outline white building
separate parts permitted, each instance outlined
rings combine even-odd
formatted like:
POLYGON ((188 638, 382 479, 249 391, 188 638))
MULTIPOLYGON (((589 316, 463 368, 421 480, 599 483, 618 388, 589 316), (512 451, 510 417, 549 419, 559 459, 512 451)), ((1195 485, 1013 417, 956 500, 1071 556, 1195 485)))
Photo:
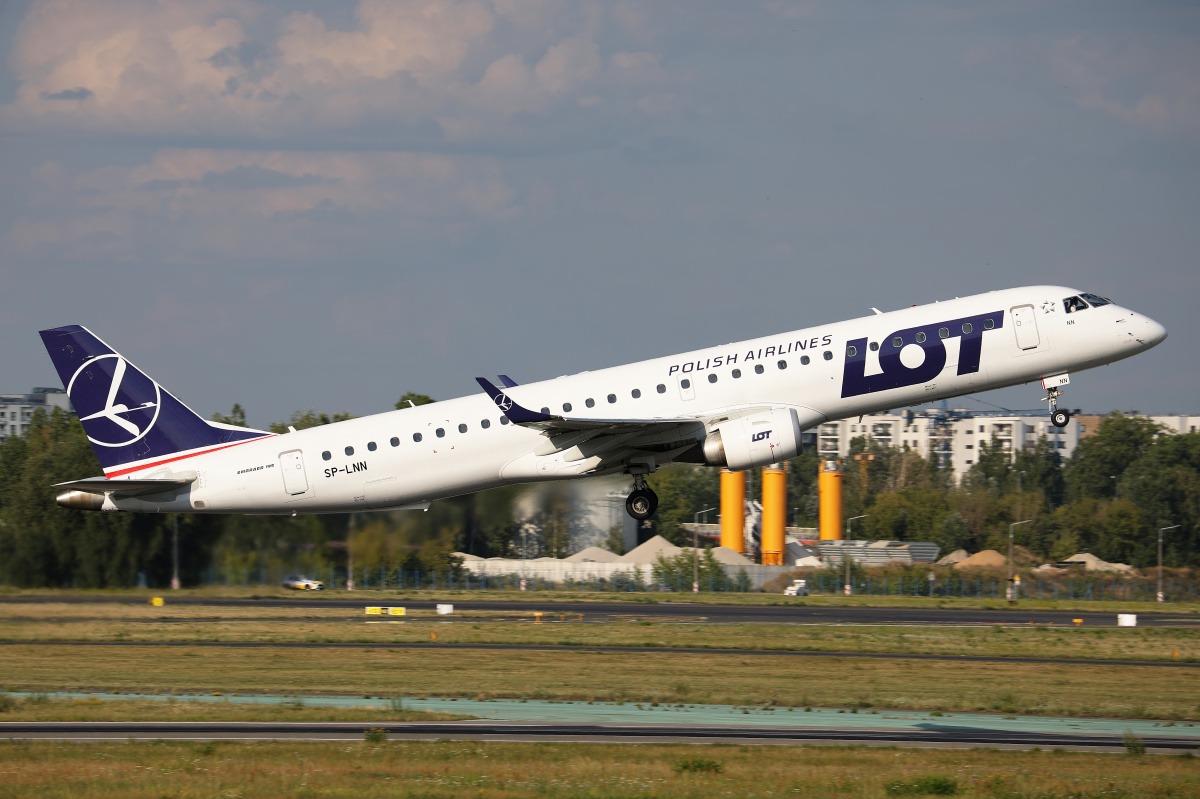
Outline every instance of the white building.
MULTIPOLYGON (((816 429, 817 454, 826 459, 847 458, 854 438, 865 437, 882 445, 909 449, 928 459, 936 459, 942 467, 951 466, 959 480, 978 459, 980 444, 991 444, 993 438, 1012 458, 1019 450, 1033 447, 1043 434, 1064 459, 1070 457, 1081 438, 1095 433, 1105 416, 1075 414, 1068 426, 1060 430, 1050 423, 1048 413, 1041 411, 1018 412, 932 409, 913 411, 889 412, 824 423, 816 429)), ((1200 416, 1178 415, 1157 415, 1145 417, 1163 426, 1169 434, 1200 433, 1200 416)), ((1134 412, 1125 412, 1130 416, 1142 416, 1134 412)))
POLYGON ((853 439, 864 437, 881 445, 909 449, 925 458, 935 460, 944 468, 948 466, 961 478, 977 460, 981 442, 991 444, 993 436, 1004 451, 1013 455, 1019 450, 1034 446, 1042 434, 1064 458, 1070 456, 1079 441, 1081 426, 1073 422, 1061 430, 1052 425, 1047 413, 1012 414, 966 410, 925 409, 920 411, 888 412, 824 423, 817 430, 817 453, 824 458, 847 458, 853 439))
POLYGON ((48 414, 55 406, 71 413, 73 409, 65 391, 60 388, 35 387, 30 394, 0 394, 0 442, 8 436, 22 433, 27 430, 34 411, 39 408, 45 409, 48 414))

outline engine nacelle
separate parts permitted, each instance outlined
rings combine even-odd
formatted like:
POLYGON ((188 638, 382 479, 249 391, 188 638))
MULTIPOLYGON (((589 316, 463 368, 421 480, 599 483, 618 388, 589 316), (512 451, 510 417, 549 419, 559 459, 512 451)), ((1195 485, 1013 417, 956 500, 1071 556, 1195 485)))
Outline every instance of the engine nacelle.
POLYGON ((796 456, 802 449, 801 435, 803 426, 794 408, 773 408, 768 410, 736 418, 721 424, 705 438, 703 448, 705 459, 710 465, 719 465, 738 471, 783 461, 796 456))

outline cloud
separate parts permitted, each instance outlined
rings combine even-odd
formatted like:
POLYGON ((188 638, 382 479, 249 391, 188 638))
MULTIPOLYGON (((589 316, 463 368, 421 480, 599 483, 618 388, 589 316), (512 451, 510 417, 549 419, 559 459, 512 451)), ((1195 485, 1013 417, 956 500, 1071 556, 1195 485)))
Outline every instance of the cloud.
POLYGON ((84 87, 78 87, 74 89, 70 89, 52 93, 43 91, 39 93, 39 98, 45 100, 83 100, 95 95, 92 91, 84 87))
POLYGON ((520 212, 519 195, 492 159, 419 153, 366 152, 247 151, 169 148, 158 151, 148 162, 130 166, 114 165, 71 173, 60 163, 43 164, 32 172, 32 201, 3 239, 3 246, 26 257, 90 261, 107 259, 194 263, 237 257, 303 260, 325 258, 374 227, 373 236, 393 237, 445 231, 449 225, 504 220, 520 212))
MULTIPOLYGON (((625 5, 607 13, 592 5, 572 10, 555 3, 514 3, 509 0, 362 0, 355 6, 351 24, 340 30, 319 12, 290 11, 287 4, 266 5, 239 0, 38 0, 33 3, 17 32, 9 64, 19 84, 14 101, 0 108, 0 129, 25 132, 58 130, 128 136, 215 136, 244 139, 321 138, 340 142, 364 132, 404 149, 404 131, 423 130, 425 140, 473 142, 513 138, 513 125, 549 130, 544 120, 562 109, 571 118, 582 108, 603 104, 610 127, 615 113, 640 118, 639 103, 668 76, 658 54, 646 53, 657 69, 642 73, 651 85, 639 86, 612 53, 646 47, 620 47, 622 36, 612 37, 611 51, 600 48, 597 15, 613 14, 611 29, 623 31, 631 11, 625 5)), ((564 127, 564 137, 587 126, 564 127)))
POLYGON ((1128 34, 1123 36, 1072 36, 1059 39, 1049 48, 1047 57, 1055 78, 1063 84, 1072 101, 1081 108, 1102 113, 1148 131, 1195 136, 1200 133, 1200 54, 1192 37, 1128 34))

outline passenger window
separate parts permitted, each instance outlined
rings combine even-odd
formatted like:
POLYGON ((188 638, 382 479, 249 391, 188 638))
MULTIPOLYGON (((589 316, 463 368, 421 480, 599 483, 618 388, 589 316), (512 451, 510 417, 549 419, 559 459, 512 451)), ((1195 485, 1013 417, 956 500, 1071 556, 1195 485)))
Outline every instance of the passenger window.
POLYGON ((833 356, 832 352, 830 351, 825 351, 823 354, 823 358, 828 361, 828 360, 832 360, 833 356))
POLYGON ((926 340, 926 336, 924 332, 918 332, 915 337, 917 343, 924 343, 926 340))
POLYGON ((810 356, 805 355, 801 357, 800 361, 802 365, 810 365, 810 356))
POLYGON ((710 373, 708 376, 708 382, 712 383, 716 383, 719 377, 714 373, 710 373))
POLYGON ((857 351, 855 346, 852 345, 847 347, 847 354, 850 358, 856 356, 857 351))
POLYGON ((947 339, 949 336, 949 332, 948 328, 942 327, 944 328, 939 328, 938 334, 940 339, 947 339))
POLYGON ((631 396, 635 399, 640 398, 641 394, 641 390, 636 388, 631 391, 631 396))
POLYGON ((1101 307, 1105 305, 1111 304, 1111 301, 1093 294, 1087 293, 1079 295, 1093 307, 1101 307))
POLYGON ((895 336, 892 341, 894 348, 902 348, 904 345, 903 338, 899 336, 895 336))
POLYGON ((374 452, 377 448, 376 442, 372 442, 374 441, 368 443, 367 447, 368 451, 374 452))
POLYGON ((762 364, 755 364, 754 370, 756 374, 763 374, 764 368, 762 364))
POLYGON ((570 413, 573 407, 571 403, 564 403, 562 407, 564 413, 570 413))
POLYGON ((500 419, 500 424, 503 425, 507 425, 511 422, 509 420, 506 416, 502 416, 500 419))
POLYGON ((1073 296, 1064 299, 1063 302, 1065 313, 1069 314, 1078 311, 1087 309, 1088 306, 1084 300, 1077 296, 1073 296))
POLYGON ((352 456, 354 453, 354 448, 351 446, 347 446, 344 450, 346 456, 352 456))
POLYGON ((399 437, 392 437, 389 442, 392 447, 398 447, 400 443, 399 437))
POLYGON ((778 360, 777 365, 778 369, 782 370, 786 369, 788 364, 786 360, 778 360))
POLYGON ((436 437, 441 438, 445 436, 445 430, 442 428, 437 428, 435 431, 436 437))
POLYGON ((591 398, 589 398, 584 401, 587 408, 592 408, 595 406, 595 401, 591 398))
POLYGON ((871 351, 878 351, 879 347, 879 346, 878 342, 870 342, 869 347, 871 351))
POLYGON ((480 424, 481 428, 486 429, 490 428, 490 424, 491 424, 490 420, 485 418, 481 420, 480 424))
POLYGON ((690 379, 683 379, 680 383, 681 388, 685 390, 691 388, 691 384, 690 379))
POLYGON ((656 392, 662 394, 666 392, 665 384, 658 384, 656 387, 656 392))
POLYGON ((606 396, 609 404, 615 404, 617 400, 616 394, 610 394, 606 396))
POLYGON ((973 332, 973 326, 969 323, 964 323, 962 326, 962 330, 964 334, 969 334, 973 332))
POLYGON ((549 415, 549 410, 551 410, 547 407, 541 407, 540 412, 544 415, 549 415))
POLYGON ((418 442, 422 441, 422 434, 419 432, 413 434, 413 438, 414 442, 418 442))
POLYGON ((990 330, 994 328, 994 322, 992 319, 988 318, 984 320, 984 330, 990 330))
POLYGON ((731 374, 734 379, 740 378, 742 374, 740 369, 733 369, 731 374))
POLYGON ((331 459, 331 453, 328 451, 324 451, 322 454, 322 459, 327 461, 331 459))
POLYGON ((461 433, 466 433, 467 431, 467 425, 464 423, 458 425, 458 431, 461 433))

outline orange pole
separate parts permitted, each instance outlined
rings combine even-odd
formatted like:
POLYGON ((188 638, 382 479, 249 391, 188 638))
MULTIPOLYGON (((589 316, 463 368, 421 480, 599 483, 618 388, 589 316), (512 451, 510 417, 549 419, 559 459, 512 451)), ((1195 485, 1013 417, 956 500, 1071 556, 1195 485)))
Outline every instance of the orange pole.
POLYGON ((762 517, 762 565, 783 565, 784 561, 787 494, 786 470, 776 465, 762 469, 763 510, 762 517))
POLYGON ((840 461, 830 460, 820 462, 818 481, 819 499, 819 540, 840 540, 844 537, 842 531, 843 519, 843 475, 840 461))
POLYGON ((720 475, 721 539, 721 546, 729 548, 741 553, 745 551, 744 533, 745 513, 745 473, 722 469, 720 475))

